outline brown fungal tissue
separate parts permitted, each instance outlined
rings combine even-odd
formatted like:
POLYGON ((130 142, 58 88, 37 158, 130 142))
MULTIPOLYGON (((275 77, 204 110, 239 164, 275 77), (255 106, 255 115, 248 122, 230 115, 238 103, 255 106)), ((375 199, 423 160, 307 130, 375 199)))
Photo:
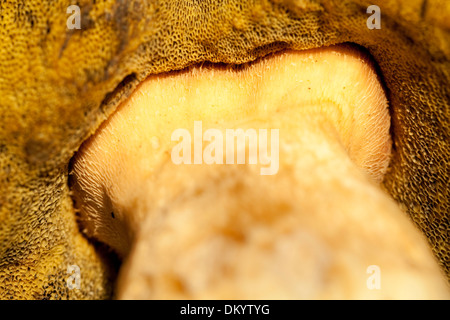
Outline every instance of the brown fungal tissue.
POLYGON ((366 8, 373 3, 361 1, 230 1, 225 4, 215 1, 79 1, 81 29, 67 29, 69 1, 10 1, 0 4, 0 173, 0 299, 203 298, 448 298, 449 258, 449 200, 448 194, 449 130, 450 10, 446 1, 388 1, 377 4, 381 11, 381 29, 368 29, 366 8), (277 174, 261 176, 264 164, 175 164, 170 152, 177 142, 170 139, 173 130, 184 128, 195 137, 194 121, 202 121, 203 133, 212 128, 222 133, 231 128, 255 129, 260 140, 262 129, 279 129, 277 174), (367 281, 370 265, 381 269, 381 289, 371 290, 367 281), (68 283, 73 265, 81 270, 80 287, 74 290, 68 283), (117 252, 123 261, 118 277, 109 249, 117 252))

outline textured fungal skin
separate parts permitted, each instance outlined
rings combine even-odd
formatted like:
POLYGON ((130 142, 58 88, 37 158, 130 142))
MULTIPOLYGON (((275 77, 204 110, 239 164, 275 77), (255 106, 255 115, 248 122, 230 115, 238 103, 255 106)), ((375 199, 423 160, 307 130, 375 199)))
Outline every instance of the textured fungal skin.
POLYGON ((68 1, 11 0, 0 3, 0 222, 0 299, 109 298, 112 293, 111 278, 115 275, 101 256, 79 231, 70 197, 67 179, 69 160, 80 145, 148 75, 181 68, 204 61, 232 63, 248 62, 268 53, 285 48, 302 50, 345 42, 353 42, 367 48, 377 62, 384 77, 392 112, 393 158, 383 186, 409 215, 426 236, 444 271, 450 276, 449 212, 450 208, 449 186, 450 60, 450 5, 448 1, 316 1, 312 0, 196 1, 78 1, 81 11, 81 30, 69 30, 66 26, 68 1), (366 26, 366 7, 376 3, 382 11, 381 30, 369 30, 366 26), (69 290, 66 284, 67 266, 74 264, 80 266, 82 285, 80 289, 69 290))

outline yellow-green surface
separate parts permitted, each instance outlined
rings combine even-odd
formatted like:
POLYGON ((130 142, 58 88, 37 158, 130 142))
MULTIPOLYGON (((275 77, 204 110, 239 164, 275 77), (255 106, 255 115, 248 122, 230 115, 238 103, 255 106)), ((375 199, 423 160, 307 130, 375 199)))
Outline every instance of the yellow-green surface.
POLYGON ((450 3, 446 1, 362 1, 264 0, 242 1, 78 1, 81 11, 81 29, 68 30, 66 24, 69 1, 22 1, 8 0, 0 2, 0 281, 0 298, 11 299, 107 298, 111 296, 113 272, 78 229, 68 186, 68 172, 69 160, 80 145, 133 89, 142 80, 150 74, 165 72, 203 61, 241 63, 253 60, 270 52, 284 48, 305 49, 345 42, 353 42, 367 48, 379 65, 385 81, 393 119, 394 156, 383 186, 398 201, 428 238, 431 246, 445 271, 450 274, 449 214, 450 202, 449 192, 450 56, 450 3), (82 283, 81 290, 69 290, 66 284, 68 266, 74 264, 80 266, 82 283), (381 9, 381 29, 368 30, 366 7, 376 3, 381 9))

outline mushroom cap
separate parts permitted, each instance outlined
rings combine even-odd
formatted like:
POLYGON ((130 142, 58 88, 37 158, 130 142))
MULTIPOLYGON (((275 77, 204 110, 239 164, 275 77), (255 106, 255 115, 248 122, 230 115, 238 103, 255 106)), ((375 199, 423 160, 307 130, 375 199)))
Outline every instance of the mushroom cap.
POLYGON ((449 275, 450 262, 448 239, 450 198, 448 194, 449 128, 450 119, 449 94, 450 47, 448 37, 450 8, 447 1, 390 1, 383 4, 381 30, 366 29, 366 1, 262 1, 245 2, 234 0, 221 7, 217 1, 167 1, 156 9, 155 3, 144 1, 111 1, 81 2, 81 30, 68 30, 66 23, 66 1, 49 2, 41 0, 32 0, 23 5, 10 1, 2 7, 0 81, 0 169, 0 298, 58 299, 63 298, 106 298, 112 295, 111 279, 115 277, 100 253, 79 233, 71 200, 67 177, 69 161, 79 147, 135 88, 147 76, 177 69, 205 61, 232 63, 244 63, 285 48, 302 50, 351 41, 367 48, 378 64, 386 85, 392 113, 393 158, 383 184, 385 189, 403 207, 426 236, 444 271, 449 275), (67 265, 77 264, 83 272, 83 287, 79 290, 69 290, 66 285, 67 265))

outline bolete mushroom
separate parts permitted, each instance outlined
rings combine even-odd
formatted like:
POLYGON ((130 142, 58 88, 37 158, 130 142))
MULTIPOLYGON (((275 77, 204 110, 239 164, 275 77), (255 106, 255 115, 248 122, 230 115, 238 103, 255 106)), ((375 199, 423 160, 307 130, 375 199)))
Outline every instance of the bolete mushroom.
MULTIPOLYGON (((308 216, 301 222, 312 229, 297 233, 290 232, 300 221, 288 218, 289 212, 298 212, 299 207, 285 207, 285 202, 297 189, 282 194, 278 184, 312 186, 303 175, 299 180, 298 171, 292 162, 292 174, 288 176, 285 164, 289 153, 283 153, 284 146, 291 143, 282 135, 283 128, 297 134, 298 140, 292 142, 293 156, 308 145, 299 143, 306 137, 324 142, 325 149, 336 153, 333 163, 340 162, 353 181, 369 183, 370 186, 352 189, 362 196, 372 190, 377 203, 366 201, 369 212, 351 217, 367 220, 364 230, 377 236, 381 217, 373 213, 386 206, 386 213, 392 210, 399 214, 388 215, 386 227, 403 236, 392 243, 392 252, 401 251, 392 265, 401 268, 401 257, 409 257, 423 268, 431 267, 430 280, 418 280, 426 294, 431 285, 441 289, 431 290, 436 295, 443 292, 438 282, 433 258, 419 259, 412 252, 425 253, 427 250, 407 219, 401 218, 403 210, 425 236, 441 268, 449 278, 449 9, 446 1, 395 1, 380 3, 381 29, 368 29, 366 8, 372 4, 363 1, 318 0, 319 1, 259 0, 249 1, 232 0, 226 3, 216 1, 80 1, 80 29, 68 29, 66 9, 73 3, 65 0, 48 2, 40 0, 3 2, 0 16, 0 299, 99 299, 112 297, 116 274, 103 245, 90 242, 79 228, 68 182, 69 163, 81 144, 93 134, 136 89, 150 84, 155 76, 168 77, 167 71, 181 70, 200 63, 253 64, 235 72, 245 72, 264 60, 257 60, 283 50, 305 50, 352 42, 366 49, 376 62, 379 73, 384 81, 391 116, 392 160, 380 186, 370 184, 367 176, 354 166, 357 157, 331 138, 340 135, 339 127, 328 135, 312 125, 318 121, 309 116, 302 118, 289 110, 271 118, 253 119, 248 114, 239 114, 249 120, 248 126, 265 129, 267 123, 280 126, 280 165, 277 175, 259 176, 261 165, 176 165, 168 162, 174 170, 162 169, 159 179, 165 183, 173 179, 172 186, 183 190, 207 190, 184 203, 174 203, 166 220, 158 220, 161 233, 174 223, 181 223, 186 220, 170 220, 182 216, 191 222, 189 213, 194 208, 206 217, 218 217, 206 200, 225 196, 240 195, 216 207, 223 211, 218 213, 241 212, 244 205, 250 219, 267 222, 251 234, 258 248, 264 245, 263 235, 285 230, 277 243, 271 242, 268 245, 277 246, 280 260, 295 256, 289 254, 293 243, 311 243, 298 249, 322 266, 322 257, 308 249, 325 247, 312 231, 333 236, 333 228, 325 217, 314 222, 308 216), (191 185, 184 185, 187 170, 193 170, 200 180, 191 185), (285 212, 273 221, 273 229, 267 228, 272 220, 264 220, 265 212, 285 212), (297 120, 313 133, 308 136, 299 134, 293 122, 297 120), (414 239, 418 247, 401 250, 405 243, 400 239, 414 239), (74 270, 78 272, 79 287, 68 286, 74 270), (201 189, 202 182, 223 181, 214 188, 201 189), (379 189, 384 189, 396 204, 379 189), (269 195, 261 200, 261 192, 269 195)), ((246 256, 250 251, 239 251, 238 247, 231 247, 243 262, 228 285, 220 279, 202 277, 211 274, 197 271, 192 273, 198 281, 180 282, 181 276, 156 276, 164 273, 154 264, 149 271, 159 281, 154 296, 167 296, 176 293, 211 293, 211 296, 231 295, 239 278, 266 279, 261 283, 261 292, 266 292, 274 283, 285 283, 274 289, 273 295, 304 296, 307 293, 272 277, 268 255, 246 256), (217 280, 216 286, 205 285, 217 280)), ((335 297, 340 292, 349 292, 349 296, 389 297, 373 290, 351 286, 362 281, 346 281, 351 261, 342 258, 336 273, 344 275, 326 279, 340 287, 348 283, 348 290, 310 292, 319 297, 335 297)), ((186 238, 209 237, 218 227, 237 243, 244 240, 239 228, 220 228, 232 222, 241 227, 250 221, 241 220, 247 215, 221 216, 232 220, 212 220, 213 230, 205 228, 186 229, 186 238)), ((143 218, 143 225, 134 230, 131 222, 123 224, 130 243, 148 243, 143 231, 157 226, 150 218, 143 218)), ((185 272, 205 254, 221 248, 224 242, 212 242, 178 266, 185 272)), ((173 251, 161 257, 164 247, 153 248, 152 256, 169 259, 182 247, 182 233, 169 233, 173 251)), ((331 188, 346 180, 333 180, 326 201, 311 189, 319 208, 334 203, 343 188, 331 188)), ((127 245, 122 250, 130 262, 121 268, 125 276, 126 270, 142 271, 134 262, 138 251, 147 249, 138 245, 129 254, 127 245)), ((395 267, 384 274, 382 266, 382 287, 387 279, 392 285, 405 283, 395 267)), ((170 193, 155 187, 154 195, 162 194, 154 215, 169 202, 170 193)), ((120 286, 123 298, 146 292, 138 288, 120 286)), ((312 177, 320 178, 319 163, 307 167, 312 177)), ((257 288, 243 287, 240 296, 251 296, 257 288)), ((224 117, 223 129, 240 125, 224 117)), ((358 242, 348 241, 350 253, 358 252, 358 242)), ((115 221, 122 217, 120 212, 110 211, 108 217, 115 221)), ((224 267, 236 257, 219 256, 224 267)), ((362 266, 372 262, 357 258, 358 273, 362 266)), ((310 288, 322 280, 312 273, 310 288)), ((399 284, 391 297, 404 295, 399 284)), ((338 173, 325 166, 328 178, 338 173)), ((343 245, 348 234, 342 234, 337 243, 343 245)), ((169 147, 153 138, 153 146, 169 147)), ((204 129, 215 128, 205 118, 204 129)), ((384 174, 383 160, 375 162, 384 174)), ((314 270, 311 265, 302 265, 303 271, 314 270)), ((190 71, 182 71, 178 76, 188 75, 190 71)), ((183 128, 192 129, 191 121, 183 128)), ((307 150, 313 156, 318 150, 307 150)), ((296 260, 286 266, 297 266, 296 260)))
POLYGON ((450 298, 446 283, 424 239, 392 200, 377 187, 387 170, 391 151, 390 118, 384 90, 370 61, 356 49, 347 45, 303 51, 286 51, 268 56, 239 68, 204 65, 173 73, 151 76, 143 82, 80 150, 73 161, 74 195, 81 214, 82 225, 88 235, 116 250, 125 260, 117 298, 247 299, 300 298, 450 298), (383 273, 383 287, 375 291, 368 287, 366 269, 376 265, 383 273), (256 144, 260 138, 270 141, 270 163, 250 162, 252 150, 266 153, 267 142, 256 144), (255 130, 276 130, 276 140, 257 135, 255 130), (187 136, 180 137, 182 148, 175 148, 179 128, 189 128, 187 136), (271 170, 261 177, 263 164, 268 164, 271 170), (185 161, 181 163, 175 158, 180 151, 185 161), (214 161, 204 162, 210 154, 214 161), (240 150, 242 162, 236 161, 240 150))

